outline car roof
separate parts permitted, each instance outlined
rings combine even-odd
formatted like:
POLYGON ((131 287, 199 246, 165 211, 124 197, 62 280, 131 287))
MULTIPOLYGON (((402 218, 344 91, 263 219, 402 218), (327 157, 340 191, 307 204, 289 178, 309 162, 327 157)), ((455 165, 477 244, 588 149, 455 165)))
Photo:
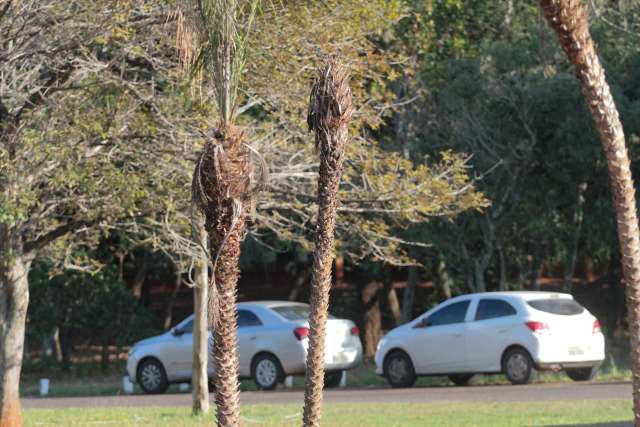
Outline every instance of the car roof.
POLYGON ((467 294, 458 296, 451 299, 451 301, 473 297, 503 297, 517 299, 521 299, 527 301, 548 298, 573 299, 572 294, 557 292, 535 291, 501 291, 497 292, 487 292, 467 294))
POLYGON ((282 300, 261 300, 257 301, 238 302, 238 308, 243 307, 247 308, 254 307, 261 307, 270 308, 278 306, 278 307, 287 306, 308 306, 308 304, 298 302, 282 300))

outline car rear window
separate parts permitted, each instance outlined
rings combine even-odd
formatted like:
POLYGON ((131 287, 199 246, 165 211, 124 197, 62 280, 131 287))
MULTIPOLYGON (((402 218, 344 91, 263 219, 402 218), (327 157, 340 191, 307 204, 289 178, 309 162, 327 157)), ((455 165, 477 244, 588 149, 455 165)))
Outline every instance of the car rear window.
MULTIPOLYGON (((309 307, 304 305, 290 305, 292 306, 286 305, 288 306, 279 306, 271 307, 271 309, 280 315, 288 320, 296 321, 301 320, 309 320, 309 307)), ((328 318, 335 318, 330 313, 328 318)))
POLYGON ((537 310, 558 315, 577 315, 582 313, 585 309, 577 302, 571 299, 541 299, 528 301, 527 304, 537 310))

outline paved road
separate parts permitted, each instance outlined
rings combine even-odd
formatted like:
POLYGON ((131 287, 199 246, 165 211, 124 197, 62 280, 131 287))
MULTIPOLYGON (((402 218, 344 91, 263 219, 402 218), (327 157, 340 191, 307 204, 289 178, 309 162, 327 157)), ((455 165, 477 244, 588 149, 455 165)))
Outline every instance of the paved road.
MULTIPOLYGON (((338 389, 326 391, 324 401, 334 403, 372 403, 456 401, 498 401, 503 402, 524 401, 571 400, 607 399, 631 399, 631 389, 630 382, 593 382, 589 383, 572 383, 538 384, 522 386, 504 385, 456 387, 451 386, 433 387, 416 387, 408 389, 375 388, 365 389, 338 389)), ((86 397, 32 398, 22 398, 24 408, 104 407, 149 406, 191 406, 191 395, 187 393, 179 394, 86 397)), ((247 404, 264 403, 262 404, 303 403, 303 392, 299 390, 283 390, 268 392, 241 392, 241 402, 247 404)))

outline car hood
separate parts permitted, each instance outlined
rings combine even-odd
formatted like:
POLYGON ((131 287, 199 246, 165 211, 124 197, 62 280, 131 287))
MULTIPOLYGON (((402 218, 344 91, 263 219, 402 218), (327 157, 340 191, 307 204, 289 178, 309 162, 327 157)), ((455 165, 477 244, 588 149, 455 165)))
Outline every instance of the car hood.
POLYGON ((139 341, 135 343, 133 347, 137 347, 147 345, 153 344, 167 340, 166 339, 166 337, 169 332, 166 332, 166 333, 145 339, 139 341))

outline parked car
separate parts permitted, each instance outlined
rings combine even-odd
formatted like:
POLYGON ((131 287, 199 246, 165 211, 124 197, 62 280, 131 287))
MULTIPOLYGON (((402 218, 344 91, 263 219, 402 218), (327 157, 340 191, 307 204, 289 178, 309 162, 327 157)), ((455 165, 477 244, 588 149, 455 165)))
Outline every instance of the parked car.
POLYGON ((531 381, 537 370, 565 370, 568 376, 575 381, 585 381, 592 378, 605 356, 605 344, 599 321, 568 294, 544 292, 490 292, 459 296, 444 302, 410 322, 388 332, 379 343, 375 358, 377 373, 384 376, 393 387, 411 387, 419 375, 447 375, 455 385, 466 385, 476 373, 504 373, 512 384, 525 384, 531 381))
MULTIPOLYGON (((309 305, 285 301, 258 301, 238 304, 239 374, 241 378, 253 378, 259 389, 272 390, 289 375, 301 375, 305 374, 309 330, 309 305)), ((127 365, 127 373, 132 380, 137 382, 145 393, 163 393, 171 383, 190 382, 192 372, 193 346, 193 314, 166 333, 137 342, 130 350, 127 365)), ((339 384, 343 371, 352 368, 362 361, 362 348, 358 329, 352 321, 328 316, 325 362, 326 371, 325 386, 334 387, 339 384)), ((214 375, 213 363, 209 361, 209 377, 214 375)), ((208 343, 213 344, 211 331, 208 343)))

